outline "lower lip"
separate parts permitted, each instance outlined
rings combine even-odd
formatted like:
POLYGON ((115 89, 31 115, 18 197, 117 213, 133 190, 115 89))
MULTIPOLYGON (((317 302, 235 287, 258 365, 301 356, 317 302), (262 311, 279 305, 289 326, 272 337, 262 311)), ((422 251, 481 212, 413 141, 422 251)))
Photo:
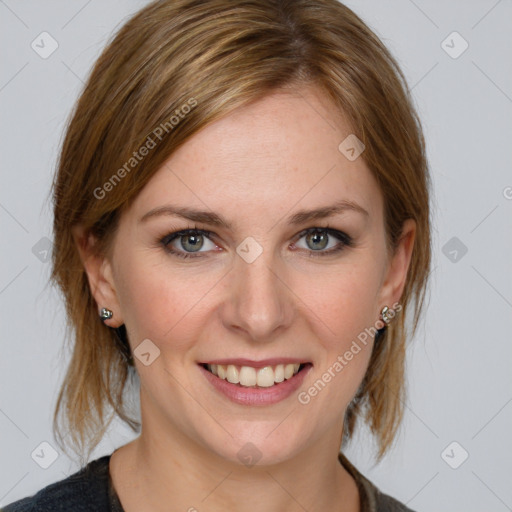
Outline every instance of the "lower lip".
POLYGON ((238 404, 249 405, 268 405, 277 403, 287 398, 300 387, 306 375, 313 366, 308 363, 302 370, 289 379, 269 387, 263 387, 257 388, 238 386, 218 377, 206 369, 200 364, 199 367, 202 372, 215 389, 234 402, 238 404))

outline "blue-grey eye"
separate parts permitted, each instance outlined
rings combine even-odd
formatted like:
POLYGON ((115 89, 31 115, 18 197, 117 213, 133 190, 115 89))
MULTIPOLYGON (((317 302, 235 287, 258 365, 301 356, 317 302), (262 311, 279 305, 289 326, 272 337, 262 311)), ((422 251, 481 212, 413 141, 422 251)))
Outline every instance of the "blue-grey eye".
POLYGON ((191 252, 195 252, 201 249, 204 243, 203 235, 199 234, 186 234, 180 236, 179 239, 184 250, 191 252))
POLYGON ((198 257, 202 255, 202 253, 217 249, 216 244, 210 239, 211 233, 208 231, 197 229, 188 229, 173 232, 168 234, 160 240, 160 242, 168 252, 181 257, 198 257))
POLYGON ((325 249, 328 243, 330 235, 324 230, 320 230, 309 233, 305 236, 308 247, 313 250, 320 250, 325 249))
POLYGON ((311 228, 304 231, 299 235, 300 237, 295 244, 296 247, 309 251, 310 256, 325 256, 332 255, 343 250, 346 247, 352 247, 353 243, 351 237, 345 233, 331 228, 311 228))

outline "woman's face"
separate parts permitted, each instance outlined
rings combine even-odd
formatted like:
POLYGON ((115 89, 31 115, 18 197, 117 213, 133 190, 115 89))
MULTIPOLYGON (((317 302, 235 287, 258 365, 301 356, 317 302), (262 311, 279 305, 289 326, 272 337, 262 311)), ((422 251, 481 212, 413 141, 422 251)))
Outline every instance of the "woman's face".
POLYGON ((339 448, 345 410, 364 377, 374 342, 366 330, 379 325, 380 310, 400 300, 412 246, 413 226, 392 259, 386 250, 382 195, 363 158, 348 159, 338 146, 351 134, 350 128, 314 89, 303 89, 300 96, 278 92, 203 129, 173 154, 148 183, 121 220, 110 258, 89 272, 98 306, 114 310, 109 326, 125 323, 141 383, 142 433, 158 446, 172 443, 236 462, 259 459, 260 464, 279 462, 326 444, 339 448), (216 376, 202 365, 224 363, 216 376), (201 230, 172 238, 171 232, 201 230), (303 365, 296 375, 288 379, 296 364, 303 365), (182 211, 173 214, 163 208, 182 211))

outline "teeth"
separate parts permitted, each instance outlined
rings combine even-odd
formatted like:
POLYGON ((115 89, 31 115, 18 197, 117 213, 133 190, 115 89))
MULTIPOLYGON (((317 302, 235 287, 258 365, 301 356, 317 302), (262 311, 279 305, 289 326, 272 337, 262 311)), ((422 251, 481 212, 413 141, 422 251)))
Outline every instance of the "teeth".
POLYGON ((238 384, 240 381, 239 375, 239 371, 236 366, 232 365, 228 365, 227 370, 227 378, 228 382, 235 384, 238 384))
POLYGON ((288 379, 293 376, 294 369, 294 365, 292 364, 286 364, 284 368, 284 375, 285 379, 288 379))
POLYGON ((257 375, 257 385, 260 387, 269 387, 274 385, 274 370, 270 367, 265 367, 258 370, 257 375))
POLYGON ((299 371, 300 363, 289 364, 279 364, 273 367, 269 366, 257 369, 253 367, 245 366, 238 367, 234 365, 207 365, 207 368, 215 375, 233 384, 239 384, 245 387, 270 387, 277 383, 279 383, 289 379, 299 371))
POLYGON ((285 379, 284 368, 284 364, 280 364, 276 366, 274 373, 274 381, 277 383, 283 382, 285 379))
POLYGON ((217 365, 217 374, 219 378, 224 379, 226 378, 226 367, 222 365, 217 365))
POLYGON ((245 386, 252 386, 256 385, 257 381, 257 373, 255 369, 251 367, 242 366, 240 370, 239 376, 240 380, 240 385, 245 386))

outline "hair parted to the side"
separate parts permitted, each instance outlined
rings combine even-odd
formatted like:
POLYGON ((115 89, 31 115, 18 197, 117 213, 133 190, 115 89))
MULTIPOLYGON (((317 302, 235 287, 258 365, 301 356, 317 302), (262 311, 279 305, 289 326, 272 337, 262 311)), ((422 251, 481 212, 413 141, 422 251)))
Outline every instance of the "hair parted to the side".
POLYGON ((70 228, 80 223, 97 241, 96 249, 102 254, 109 254, 121 214, 172 153, 202 128, 240 107, 281 89, 298 92, 302 86, 316 85, 341 113, 366 148, 362 156, 380 186, 384 201, 388 247, 391 252, 399 240, 404 221, 410 218, 416 221, 416 238, 401 304, 403 308, 375 345, 363 383, 346 413, 343 440, 351 439, 359 416, 365 420, 378 441, 378 460, 392 444, 402 418, 405 395, 404 370, 406 340, 415 333, 423 308, 431 257, 429 192, 430 184, 422 130, 404 78, 395 60, 377 37, 356 14, 336 0, 160 0, 147 5, 124 24, 96 62, 68 124, 52 188, 54 213, 54 246, 51 278, 64 294, 72 356, 57 401, 54 416, 56 439, 62 449, 69 445, 82 461, 90 456, 116 414, 135 430, 141 425, 128 415, 122 393, 132 372, 116 343, 114 331, 102 323, 98 315, 99 306, 94 299, 70 228), (134 152, 152 140, 155 144, 144 157, 132 162, 134 152), (405 321, 412 316, 410 331, 405 321))

